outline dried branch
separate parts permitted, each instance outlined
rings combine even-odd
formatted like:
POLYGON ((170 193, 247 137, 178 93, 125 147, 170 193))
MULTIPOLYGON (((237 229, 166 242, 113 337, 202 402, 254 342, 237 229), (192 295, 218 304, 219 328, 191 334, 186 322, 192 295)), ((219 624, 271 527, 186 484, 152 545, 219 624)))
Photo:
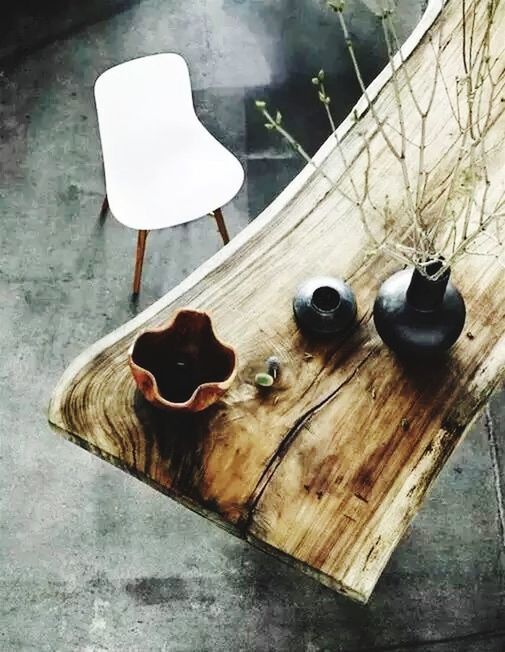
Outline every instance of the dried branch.
MULTIPOLYGON (((312 79, 323 107, 350 185, 350 193, 342 190, 283 127, 280 113, 273 118, 262 101, 256 103, 266 120, 266 127, 279 133, 302 158, 324 176, 333 190, 356 207, 365 232, 375 252, 385 252, 404 264, 412 265, 428 276, 432 260, 442 260, 443 264, 430 278, 439 278, 464 255, 482 255, 477 243, 503 247, 502 224, 505 218, 505 193, 492 203, 493 180, 490 174, 489 159, 498 146, 489 142, 489 134, 498 117, 497 105, 505 88, 505 71, 498 58, 493 56, 496 11, 502 0, 461 0, 462 20, 461 58, 463 74, 451 81, 443 71, 442 55, 450 39, 445 37, 444 18, 440 19, 437 42, 428 34, 433 55, 433 71, 426 103, 421 103, 402 52, 394 22, 394 7, 391 0, 366 0, 378 18, 391 72, 391 84, 398 127, 381 118, 366 88, 345 15, 344 0, 329 0, 328 5, 336 14, 353 70, 374 128, 369 136, 357 128, 356 132, 361 139, 365 165, 363 175, 357 180, 350 170, 331 110, 331 99, 326 91, 324 70, 312 79), (382 205, 371 198, 372 138, 381 138, 398 166, 403 188, 403 211, 407 219, 407 226, 395 219, 387 195, 382 205), (428 162, 436 133, 428 140, 436 115, 437 98, 440 92, 445 94, 450 109, 448 121, 454 139, 437 162, 428 162), (417 115, 417 129, 413 129, 414 137, 407 130, 406 112, 411 109, 406 104, 404 88, 413 107, 410 116, 417 115), (381 218, 384 226, 381 237, 373 232, 370 217, 373 213, 381 218), (448 173, 440 181, 440 173, 448 160, 452 162, 448 173)), ((354 112, 353 116, 357 123, 360 117, 354 112)))

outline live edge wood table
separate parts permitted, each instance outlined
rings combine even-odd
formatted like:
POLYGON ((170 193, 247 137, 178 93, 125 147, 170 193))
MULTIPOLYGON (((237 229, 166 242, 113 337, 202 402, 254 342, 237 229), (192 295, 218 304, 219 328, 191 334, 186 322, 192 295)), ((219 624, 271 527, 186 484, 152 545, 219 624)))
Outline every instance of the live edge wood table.
MULTIPOLYGON (((60 379, 49 408, 49 420, 70 439, 243 538, 314 576, 321 582, 358 601, 367 601, 386 563, 424 497, 426 491, 503 376, 505 352, 505 290, 502 267, 491 257, 468 257, 452 273, 467 302, 467 336, 463 336, 446 358, 428 367, 402 364, 378 339, 371 318, 371 305, 380 282, 395 268, 388 260, 366 256, 367 244, 356 210, 336 193, 329 193, 327 181, 308 166, 248 228, 168 295, 78 357, 60 379), (222 402, 199 415, 179 416, 154 409, 138 395, 127 364, 127 351, 138 330, 163 323, 182 305, 210 311, 219 337, 237 347, 239 361, 239 377, 222 402), (353 284, 360 308, 358 327, 344 340, 319 343, 303 337, 294 325, 291 303, 298 282, 318 273, 344 276, 353 284), (253 377, 272 353, 282 358, 282 377, 272 392, 260 393, 254 386, 253 377)), ((369 181, 372 192, 387 184, 391 203, 401 194, 397 171, 375 128, 363 101, 357 105, 359 123, 349 119, 338 128, 347 163, 358 174, 365 156, 358 128, 370 134, 373 163, 369 181)), ((440 5, 432 3, 402 51, 415 89, 421 93, 426 80, 433 76, 433 55, 427 33, 437 34, 441 24, 440 5)), ((457 75, 461 65, 461 30, 460 3, 454 0, 444 7, 444 44, 441 64, 447 78, 457 75)), ((390 73, 387 69, 368 89, 379 116, 396 116, 390 73)), ((344 189, 350 184, 333 138, 328 140, 315 157, 344 189)), ((446 132, 447 99, 441 88, 435 100, 440 104, 431 128, 436 154, 444 155, 449 136, 446 132)), ((498 33, 505 33, 505 11, 502 3, 497 15, 498 33)), ((497 139, 505 126, 499 106, 496 118, 497 139)), ((493 164, 505 171, 503 147, 493 164)), ((501 69, 505 66, 505 55, 499 52, 501 69)), ((403 101, 410 101, 402 81, 403 101)))

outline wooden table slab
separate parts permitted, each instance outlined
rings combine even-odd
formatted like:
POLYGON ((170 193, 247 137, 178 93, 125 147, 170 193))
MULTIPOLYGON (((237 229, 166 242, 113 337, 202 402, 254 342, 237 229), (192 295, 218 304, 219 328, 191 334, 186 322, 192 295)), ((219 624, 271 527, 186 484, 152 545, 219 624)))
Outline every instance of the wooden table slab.
MULTIPOLYGON (((505 352, 505 288, 502 268, 490 257, 467 258, 453 270, 453 277, 467 300, 469 337, 463 335, 448 357, 431 367, 401 364, 378 339, 371 318, 371 307, 379 284, 394 268, 390 261, 366 256, 366 242, 356 210, 337 194, 328 192, 328 183, 308 166, 248 228, 180 285, 132 321, 98 342, 74 361, 57 385, 49 409, 49 420, 69 438, 228 529, 358 601, 367 601, 388 559, 425 496, 426 491, 503 376, 505 352), (239 358, 239 378, 220 404, 201 414, 183 416, 161 412, 147 404, 136 390, 127 365, 127 351, 136 333, 144 327, 163 324, 181 305, 210 311, 219 336, 236 347, 239 358), (320 273, 344 276, 354 285, 359 305, 359 325, 347 338, 322 344, 302 336, 293 322, 291 303, 294 290, 302 279, 320 273), (254 386, 253 377, 272 353, 282 358, 283 369, 280 382, 271 393, 260 393, 254 386)), ((373 159, 369 185, 378 195, 386 188, 393 207, 399 210, 400 178, 362 101, 358 104, 359 124, 347 119, 338 130, 352 170, 363 168, 364 152, 358 128, 370 134, 373 159)), ((440 29, 439 4, 432 2, 418 27, 402 49, 415 88, 422 93, 423 85, 433 72, 433 59, 426 32, 440 29)), ((446 6, 442 66, 448 78, 460 71, 460 4, 454 0, 446 6)), ((439 109, 431 126, 435 156, 445 157, 442 167, 451 165, 444 93, 439 91, 439 109)), ((331 137, 315 157, 344 189, 350 183, 331 137)), ((395 114, 388 69, 368 89, 380 116, 395 114)), ((505 131, 500 105, 495 122, 496 134, 505 131)), ((505 171, 504 154, 498 150, 493 165, 505 171)), ((505 31, 505 9, 499 8, 497 29, 505 31)), ((402 86, 405 104, 410 101, 402 86)), ((499 52, 501 69, 505 57, 499 52)))

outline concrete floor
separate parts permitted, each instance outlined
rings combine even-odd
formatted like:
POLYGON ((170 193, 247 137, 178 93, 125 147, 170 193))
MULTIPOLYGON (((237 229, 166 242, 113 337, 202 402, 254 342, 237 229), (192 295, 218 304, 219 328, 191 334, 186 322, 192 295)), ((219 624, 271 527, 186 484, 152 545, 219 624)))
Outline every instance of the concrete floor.
MULTIPOLYGON (((173 49, 185 55, 191 68, 197 112, 212 131, 243 160, 248 182, 226 211, 232 233, 237 233, 274 197, 301 165, 265 132, 252 105, 254 98, 265 97, 279 106, 306 146, 314 151, 327 131, 307 78, 322 66, 333 73, 332 92, 340 117, 348 110, 356 93, 332 19, 317 0, 194 0, 189 4, 155 0, 89 0, 85 3, 8 1, 0 28, 0 307, 0 462, 0 651, 178 651, 223 650, 356 651, 491 652, 505 651, 504 513, 503 508, 505 408, 500 395, 452 458, 386 570, 368 607, 357 606, 242 542, 118 470, 54 435, 46 424, 45 411, 52 387, 74 355, 165 293, 220 247, 214 226, 208 219, 154 235, 148 244, 143 291, 138 306, 129 301, 135 235, 109 218, 102 227, 96 219, 104 190, 92 90, 96 75, 115 63, 147 53, 173 49)), ((372 20, 357 2, 352 29, 361 45, 369 78, 382 66, 372 20)), ((417 21, 420 4, 404 0, 401 10, 404 32, 417 21)))

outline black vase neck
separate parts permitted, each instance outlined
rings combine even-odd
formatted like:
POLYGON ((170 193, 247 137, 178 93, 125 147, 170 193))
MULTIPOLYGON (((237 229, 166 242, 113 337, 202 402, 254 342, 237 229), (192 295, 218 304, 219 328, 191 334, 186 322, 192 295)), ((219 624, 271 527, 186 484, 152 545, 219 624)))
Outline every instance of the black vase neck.
POLYGON ((423 311, 430 311, 435 310, 442 304, 446 290, 450 275, 449 267, 438 280, 434 280, 423 275, 419 270, 415 269, 414 270, 406 295, 407 302, 415 309, 423 311))

